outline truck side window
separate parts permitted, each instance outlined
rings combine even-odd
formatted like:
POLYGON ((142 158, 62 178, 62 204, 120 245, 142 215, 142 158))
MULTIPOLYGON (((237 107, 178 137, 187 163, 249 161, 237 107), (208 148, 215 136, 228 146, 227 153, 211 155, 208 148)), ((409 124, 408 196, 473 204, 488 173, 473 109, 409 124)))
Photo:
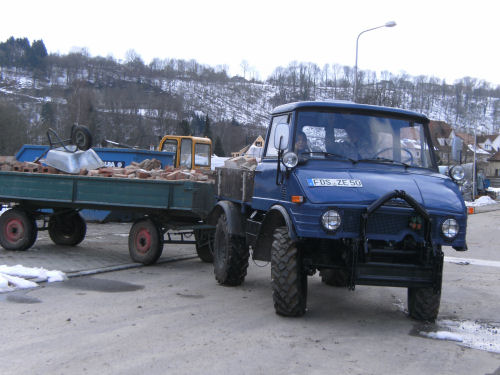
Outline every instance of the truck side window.
POLYGON ((210 154, 210 146, 209 144, 199 143, 195 143, 195 165, 198 166, 209 166, 210 154))
POLYGON ((190 139, 182 139, 181 143, 180 156, 180 165, 181 167, 185 167, 191 169, 191 162, 192 144, 192 140, 190 139))
POLYGON ((169 139, 163 143, 161 151, 167 152, 171 152, 174 154, 173 159, 173 163, 174 167, 176 165, 177 147, 177 140, 169 139))
POLYGON ((266 152, 265 153, 265 157, 273 157, 277 156, 278 152, 276 148, 274 146, 274 136, 275 130, 278 124, 282 123, 286 123, 289 124, 289 120, 291 116, 290 117, 287 113, 286 115, 282 115, 274 117, 272 121, 271 128, 268 139, 267 144, 266 152))

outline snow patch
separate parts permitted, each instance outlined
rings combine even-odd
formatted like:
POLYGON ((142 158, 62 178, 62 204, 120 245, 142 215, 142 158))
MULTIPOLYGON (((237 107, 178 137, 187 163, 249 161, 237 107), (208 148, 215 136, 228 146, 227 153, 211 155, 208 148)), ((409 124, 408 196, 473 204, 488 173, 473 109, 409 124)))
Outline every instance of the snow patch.
POLYGON ((438 329, 434 332, 418 332, 421 336, 429 338, 456 342, 460 345, 474 349, 482 350, 496 353, 500 353, 500 323, 486 323, 470 321, 438 320, 436 324, 438 329))
POLYGON ((474 207, 485 206, 493 204, 497 204, 498 202, 492 199, 491 197, 487 196, 481 196, 481 197, 477 199, 474 201, 467 201, 465 202, 466 206, 470 207, 474 207))
POLYGON ((67 279, 66 275, 62 271, 52 270, 50 271, 43 268, 37 268, 25 267, 21 265, 12 266, 0 265, 0 292, 7 292, 19 289, 33 288, 39 286, 36 282, 26 279, 35 279, 39 281, 55 282, 67 279))
POLYGON ((437 332, 420 332, 421 335, 430 338, 441 340, 463 342, 463 337, 457 334, 445 331, 439 331, 437 332))

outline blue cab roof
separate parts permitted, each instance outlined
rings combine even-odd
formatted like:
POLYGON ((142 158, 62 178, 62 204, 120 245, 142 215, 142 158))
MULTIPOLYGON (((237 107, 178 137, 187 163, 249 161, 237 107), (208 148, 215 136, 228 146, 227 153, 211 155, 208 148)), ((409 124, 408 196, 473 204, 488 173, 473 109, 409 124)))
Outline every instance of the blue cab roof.
POLYGON ((376 112, 391 115, 400 115, 414 117, 418 118, 424 121, 430 121, 427 117, 419 113, 411 111, 396 108, 363 104, 359 104, 348 101, 333 100, 331 101, 306 101, 289 103, 276 107, 271 113, 272 115, 286 112, 290 112, 298 109, 307 108, 323 110, 326 109, 349 110, 368 112, 376 112))

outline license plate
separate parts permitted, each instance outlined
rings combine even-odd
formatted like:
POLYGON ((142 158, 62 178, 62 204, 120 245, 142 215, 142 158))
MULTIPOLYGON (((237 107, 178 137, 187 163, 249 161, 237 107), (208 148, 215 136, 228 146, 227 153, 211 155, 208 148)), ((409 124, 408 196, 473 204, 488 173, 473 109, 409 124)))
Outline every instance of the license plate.
POLYGON ((313 187, 340 187, 359 188, 363 187, 361 180, 355 179, 333 179, 315 178, 307 179, 308 186, 313 187))

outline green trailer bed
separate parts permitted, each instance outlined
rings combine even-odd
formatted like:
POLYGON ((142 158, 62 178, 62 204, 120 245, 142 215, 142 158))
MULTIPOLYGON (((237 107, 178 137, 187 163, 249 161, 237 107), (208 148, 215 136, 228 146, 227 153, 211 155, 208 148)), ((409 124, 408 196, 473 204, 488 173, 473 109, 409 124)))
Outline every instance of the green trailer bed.
POLYGON ((209 244, 211 229, 199 224, 207 217, 215 203, 214 184, 187 180, 156 180, 96 177, 15 172, 0 172, 0 202, 16 204, 14 208, 4 213, 0 218, 0 245, 9 250, 26 250, 35 242, 37 230, 48 229, 50 237, 56 244, 67 245, 75 245, 82 241, 85 235, 86 226, 78 211, 86 208, 104 210, 122 210, 132 212, 140 219, 134 223, 129 236, 129 249, 133 260, 147 264, 154 263, 160 255, 164 243, 170 242, 164 239, 165 233, 174 227, 184 226, 195 230, 197 252, 203 260, 211 260, 211 250, 209 244), (44 224, 42 228, 37 228, 37 221, 43 219, 44 224))
POLYGON ((173 214, 179 214, 183 216, 194 216, 203 219, 214 206, 214 184, 182 180, 175 181, 94 177, 67 175, 59 175, 11 172, 0 172, 0 201, 7 202, 18 202, 36 207, 53 207, 88 208, 108 210, 119 209, 146 211, 156 210, 169 211, 173 214))

